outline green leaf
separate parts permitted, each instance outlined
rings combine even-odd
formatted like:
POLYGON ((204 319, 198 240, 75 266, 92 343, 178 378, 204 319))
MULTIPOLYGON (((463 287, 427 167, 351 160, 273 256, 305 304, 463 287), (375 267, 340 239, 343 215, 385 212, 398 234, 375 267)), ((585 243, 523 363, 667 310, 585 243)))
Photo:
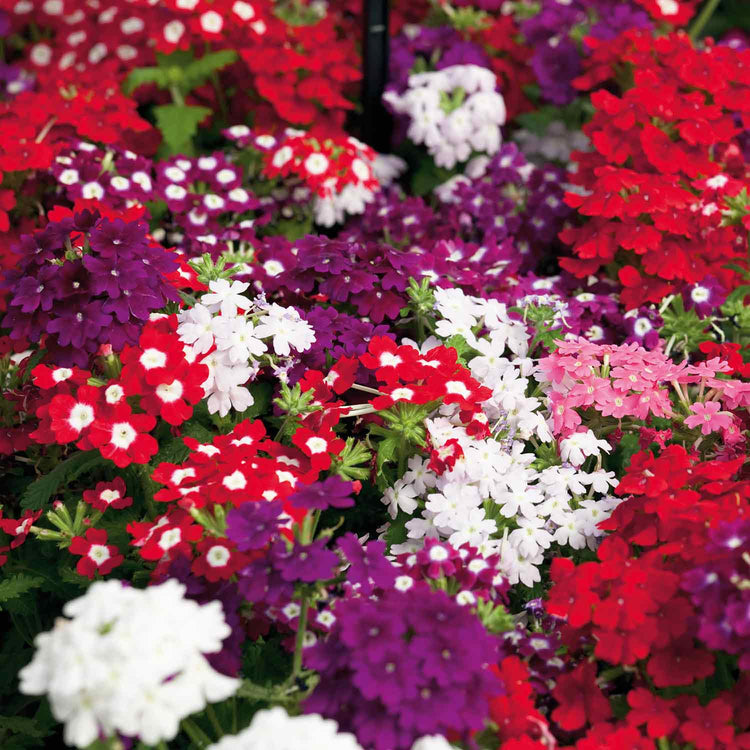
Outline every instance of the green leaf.
POLYGON ((128 95, 132 94, 136 89, 145 84, 153 83, 162 88, 169 86, 169 79, 167 71, 158 67, 147 67, 132 70, 126 79, 123 85, 123 92, 128 95))
POLYGON ((730 294, 727 298, 725 304, 730 304, 736 301, 743 301, 745 296, 750 295, 750 285, 745 284, 735 288, 730 294))
POLYGON ((47 737, 51 732, 40 728, 34 719, 18 716, 0 716, 0 730, 23 734, 30 737, 37 738, 47 737))
POLYGON ((419 165, 412 178, 411 186, 413 195, 424 196, 432 192, 433 189, 449 179, 455 173, 450 170, 437 166, 430 157, 423 157, 419 165))
POLYGON ((160 105, 154 109, 157 125, 163 136, 165 142, 170 151, 170 156, 181 152, 189 156, 193 151, 192 139, 198 131, 198 126, 211 112, 209 108, 194 106, 183 106, 175 104, 160 105))
POLYGON ((27 592, 40 586, 45 581, 41 577, 22 574, 17 574, 4 580, 0 581, 0 604, 9 600, 18 598, 27 592))
POLYGON ((76 452, 60 463, 46 475, 39 478, 27 486, 21 498, 20 504, 21 508, 34 510, 43 508, 45 505, 64 483, 72 481, 83 473, 92 469, 98 465, 105 463, 105 460, 98 451, 88 451, 84 452, 76 452))
POLYGON ((397 517, 389 524, 384 537, 388 550, 390 550, 391 546, 397 544, 402 544, 407 541, 407 530, 405 525, 407 521, 411 520, 411 516, 403 512, 399 511, 397 517))
POLYGON ((237 60, 237 53, 233 50, 225 49, 214 52, 208 53, 199 59, 192 62, 185 67, 183 71, 184 84, 183 88, 189 91, 200 85, 213 73, 231 64, 237 60))
POLYGON ((378 444, 377 455, 377 464, 378 472, 380 472, 385 463, 392 461, 395 457, 401 445, 401 439, 394 435, 390 435, 378 444))

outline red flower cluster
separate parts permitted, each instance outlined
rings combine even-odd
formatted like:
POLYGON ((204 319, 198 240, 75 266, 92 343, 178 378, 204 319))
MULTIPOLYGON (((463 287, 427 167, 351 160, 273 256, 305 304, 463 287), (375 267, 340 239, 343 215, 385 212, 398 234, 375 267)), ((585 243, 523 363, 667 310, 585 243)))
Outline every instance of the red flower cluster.
POLYGON ((367 352, 360 357, 361 364, 374 371, 375 379, 384 384, 380 388, 381 395, 369 401, 378 410, 386 409, 398 402, 424 404, 441 400, 445 404, 458 404, 464 421, 470 434, 481 437, 489 434, 486 419, 481 410, 481 404, 492 396, 492 392, 473 378, 467 368, 457 362, 457 350, 443 346, 435 347, 425 354, 421 354, 413 347, 406 345, 398 345, 390 338, 379 336, 370 341, 367 352))
POLYGON ((750 53, 707 44, 705 49, 696 50, 685 34, 653 38, 649 31, 628 31, 612 44, 586 40, 594 48, 587 73, 576 80, 580 89, 591 88, 613 77, 614 64, 631 63, 634 84, 619 97, 601 88, 590 97, 598 111, 584 128, 595 151, 575 154, 580 170, 570 178, 586 190, 583 194, 568 192, 565 201, 589 219, 583 226, 567 228, 559 236, 572 246, 577 258, 561 260, 563 267, 583 277, 614 261, 621 262, 622 299, 630 309, 648 301, 659 302, 667 295, 714 274, 727 290, 736 285, 737 275, 724 267, 728 261, 747 255, 746 232, 722 224, 725 197, 736 195, 748 181, 743 161, 738 158, 736 115, 747 125, 750 88, 750 53))
POLYGON ((254 137, 251 144, 257 147, 264 137, 274 145, 264 151, 264 164, 263 173, 270 178, 296 176, 318 196, 327 197, 340 193, 349 185, 371 191, 379 190, 379 184, 372 167, 376 155, 372 148, 352 137, 315 127, 311 132, 288 131, 282 139, 267 135, 254 137))
POLYGON ((36 442, 65 444, 76 441, 76 446, 83 450, 98 448, 102 455, 121 467, 134 463, 146 463, 158 450, 158 443, 149 433, 156 425, 158 416, 177 427, 193 415, 192 405, 204 398, 202 384, 209 374, 205 364, 187 362, 182 344, 174 332, 176 323, 173 316, 146 324, 140 337, 138 347, 126 347, 122 354, 123 367, 119 381, 110 381, 104 385, 89 385, 90 373, 76 368, 51 368, 40 365, 33 370, 34 384, 48 392, 35 411, 41 423, 31 435, 36 442), (145 412, 134 412, 129 397, 145 412), (77 385, 75 392, 70 384, 77 385))
POLYGON ((553 694, 559 704, 550 717, 568 731, 593 727, 576 748, 653 747, 649 742, 662 737, 703 749, 749 747, 750 734, 735 734, 733 726, 745 730, 749 724, 739 715, 739 685, 703 706, 694 693, 668 700, 654 693, 654 689, 691 686, 715 673, 715 655, 699 638, 695 608, 680 586, 681 575, 692 566, 701 564, 706 554, 707 529, 720 522, 746 517, 750 511, 750 482, 732 480, 745 458, 729 461, 699 461, 678 444, 666 447, 658 457, 649 452, 636 453, 616 493, 630 495, 601 526, 613 532, 598 548, 598 561, 575 565, 569 558, 554 559, 550 572, 553 583, 547 607, 549 613, 566 619, 561 633, 571 655, 589 654, 612 665, 624 665, 634 681, 628 693, 629 712, 621 723, 605 723, 611 711, 599 685, 594 662, 581 662, 572 673, 560 679, 553 694))
POLYGON ((222 537, 203 536, 203 527, 195 523, 193 516, 197 511, 224 518, 228 506, 236 508, 245 503, 281 500, 289 525, 303 521, 306 512, 285 500, 301 486, 316 481, 320 470, 330 465, 329 451, 340 450, 343 444, 326 425, 316 431, 304 426, 297 429, 292 441, 301 448, 286 446, 268 438, 262 422, 248 420, 239 424, 230 434, 215 436, 211 443, 201 443, 193 438, 182 438, 191 453, 182 464, 163 462, 157 466, 151 478, 165 486, 153 496, 156 501, 170 503, 167 511, 152 522, 133 522, 126 528, 134 538, 131 544, 138 548, 144 560, 166 562, 180 555, 193 559, 192 571, 212 581, 226 579, 247 563, 246 556, 238 552, 233 542, 222 537))
POLYGON ((342 89, 348 84, 358 81, 362 76, 354 39, 340 37, 333 19, 325 18, 313 25, 307 26, 284 25, 280 27, 281 33, 266 34, 253 45, 239 50, 241 56, 255 77, 255 86, 259 94, 271 104, 276 114, 281 120, 298 125, 308 125, 326 118, 330 124, 341 128, 347 111, 354 108, 353 103, 342 95, 342 89), (273 66, 267 63, 273 59, 273 66))

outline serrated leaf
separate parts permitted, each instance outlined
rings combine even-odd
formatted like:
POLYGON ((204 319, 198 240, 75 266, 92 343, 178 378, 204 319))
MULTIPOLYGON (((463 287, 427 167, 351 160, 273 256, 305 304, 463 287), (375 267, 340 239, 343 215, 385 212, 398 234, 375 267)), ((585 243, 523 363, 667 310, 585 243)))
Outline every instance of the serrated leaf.
POLYGON ((79 574, 73 569, 62 564, 57 571, 62 582, 69 584, 73 584, 82 588, 88 587, 90 581, 79 574))
POLYGON ((64 483, 72 481, 83 473, 92 469, 96 466, 105 463, 105 460, 98 451, 88 451, 84 452, 76 452, 60 463, 46 475, 39 478, 27 486, 21 498, 20 505, 22 509, 41 509, 64 483))
POLYGON ((384 464, 394 459, 401 445, 401 440, 394 436, 389 436, 378 444, 377 457, 377 467, 380 472, 384 464))
POLYGON ((192 139, 198 131, 198 126, 211 112, 209 108, 194 106, 186 106, 174 104, 160 105, 154 109, 157 125, 163 136, 165 143, 169 147, 171 154, 184 153, 188 155, 193 152, 192 139))
POLYGON ((130 95, 139 87, 146 84, 153 83, 162 88, 169 86, 169 78, 166 70, 158 67, 136 68, 128 75, 123 85, 123 90, 125 94, 130 95))
POLYGON ((237 53, 233 50, 226 49, 208 53, 199 59, 192 62, 183 69, 184 83, 184 88, 191 90, 200 85, 213 73, 231 64, 237 60, 237 53))
POLYGON ((17 598, 29 591, 40 586, 44 581, 41 577, 22 574, 17 574, 4 580, 0 581, 0 603, 17 598))

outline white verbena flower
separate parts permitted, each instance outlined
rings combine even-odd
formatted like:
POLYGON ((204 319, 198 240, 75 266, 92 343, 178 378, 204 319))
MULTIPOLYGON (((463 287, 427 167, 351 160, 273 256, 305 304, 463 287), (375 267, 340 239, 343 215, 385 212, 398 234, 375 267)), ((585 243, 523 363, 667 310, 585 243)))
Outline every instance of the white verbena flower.
POLYGON ((210 293, 201 296, 201 302, 213 312, 221 310, 222 315, 230 317, 236 315, 238 308, 245 310, 251 308, 252 302, 244 293, 249 288, 249 283, 224 279, 220 279, 209 282, 210 293))
POLYGON ((233 695, 241 681, 215 672, 203 654, 218 652, 231 629, 225 621, 221 604, 217 600, 203 606, 184 598, 185 586, 172 578, 164 583, 141 590, 125 586, 118 580, 95 582, 83 596, 67 603, 63 610, 67 618, 59 618, 52 630, 38 635, 35 641, 36 651, 31 663, 20 671, 20 692, 29 695, 47 695, 54 717, 65 724, 64 739, 67 744, 82 748, 92 743, 102 734, 107 738, 118 732, 127 736, 137 736, 148 745, 175 738, 181 720, 190 714, 204 709, 207 703, 221 701, 233 695))
POLYGON ((269 709, 262 709, 255 714, 249 727, 236 735, 225 736, 219 741, 209 746, 206 750, 304 750, 362 750, 353 734, 339 732, 337 722, 326 719, 317 714, 310 714, 290 717, 283 708, 277 706, 269 709))

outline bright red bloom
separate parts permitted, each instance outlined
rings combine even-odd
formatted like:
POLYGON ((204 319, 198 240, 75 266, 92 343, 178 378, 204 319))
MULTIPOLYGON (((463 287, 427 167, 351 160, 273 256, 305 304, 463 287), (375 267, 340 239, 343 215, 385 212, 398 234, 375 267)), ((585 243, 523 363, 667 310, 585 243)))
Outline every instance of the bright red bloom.
POLYGON ((609 703, 596 683, 596 665, 589 662, 580 663, 572 672, 559 676, 553 695, 559 704, 552 712, 551 717, 561 728, 567 731, 571 731, 583 728, 587 724, 593 724, 607 719, 612 715, 609 703))
POLYGON ((416 373, 415 367, 419 353, 412 347, 404 345, 399 346, 392 339, 382 336, 375 336, 369 343, 367 353, 360 355, 360 361, 367 367, 375 371, 375 376, 379 381, 395 385, 399 380, 410 381, 416 373))
POLYGON ((174 514, 170 517, 162 516, 154 524, 144 523, 133 523, 128 525, 127 531, 136 538, 130 544, 139 547, 141 556, 144 560, 153 561, 159 561, 163 559, 173 559, 179 556, 192 557, 192 544, 198 541, 203 534, 203 528, 193 522, 189 515, 174 514))
POLYGON ((732 708, 730 703, 721 696, 704 706, 695 704, 686 710, 687 720, 680 725, 680 733, 685 742, 690 743, 698 750, 711 750, 715 748, 732 747, 732 742, 734 738, 734 729, 730 723, 732 719, 732 708))
POLYGON ((703 648, 696 648, 692 637, 688 635, 670 643, 668 647, 654 653, 649 660, 647 670, 655 685, 659 687, 690 685, 695 681, 710 676, 714 670, 714 655, 703 648))
POLYGON ((226 539, 214 538, 209 537, 200 542, 197 547, 198 556, 193 562, 191 568, 192 572, 214 582, 221 580, 227 580, 238 570, 246 564, 245 556, 237 550, 233 542, 226 539))
POLYGON ((198 403, 204 396, 202 385, 208 376, 208 368, 205 364, 197 363, 190 364, 184 363, 168 374, 164 375, 161 382, 146 390, 141 396, 140 405, 146 412, 155 416, 161 416, 168 424, 179 425, 188 420, 194 414, 192 405, 198 403))
POLYGON ((331 430, 315 432, 305 427, 298 427, 292 438, 293 444, 299 447, 305 455, 309 457, 312 467, 318 471, 322 471, 329 468, 331 464, 331 454, 338 455, 345 446, 345 442, 341 439, 331 430))
POLYGON ((81 575, 93 580, 96 573, 104 575, 110 572, 124 561, 124 556, 120 554, 118 548, 113 545, 107 545, 107 531, 100 529, 88 528, 84 536, 73 537, 69 549, 72 554, 83 556, 76 566, 76 570, 81 575))
POLYGON ((30 528, 42 514, 41 510, 34 511, 26 510, 20 519, 5 518, 5 519, 0 518, 0 529, 14 538, 10 544, 10 549, 14 549, 21 545, 26 540, 30 528))
POLYGON ((49 389, 57 387, 60 384, 66 382, 70 384, 83 385, 91 375, 89 372, 76 367, 71 368, 57 367, 55 368, 39 364, 31 371, 33 383, 38 387, 42 389, 49 389))
POLYGON ((98 448, 103 456, 111 460, 121 468, 133 463, 145 464, 158 450, 158 442, 148 433, 156 424, 156 418, 147 414, 133 414, 127 402, 120 402, 105 419, 97 420, 91 427, 89 437, 92 445, 98 448))
POLYGON ((438 448, 433 448, 430 454, 429 469, 440 475, 451 469, 455 466, 456 461, 464 455, 463 449, 457 439, 451 439, 438 448))
POLYGON ((628 692, 627 701, 631 709, 626 718, 627 722, 635 727, 645 724, 649 737, 656 738, 671 735, 678 725, 677 719, 672 709, 670 702, 653 694, 645 688, 634 688, 628 692))
POLYGON ((97 411, 100 398, 100 388, 85 385, 78 388, 75 397, 64 394, 56 395, 52 400, 49 407, 49 415, 51 419, 51 428, 55 435, 56 442, 67 443, 86 435, 97 419, 97 411))
POLYGON ((130 506, 133 502, 132 498, 126 496, 126 488, 124 480, 120 477, 116 477, 112 482, 99 482, 93 490, 84 490, 82 499, 94 508, 103 512, 109 508, 120 509, 130 506))

